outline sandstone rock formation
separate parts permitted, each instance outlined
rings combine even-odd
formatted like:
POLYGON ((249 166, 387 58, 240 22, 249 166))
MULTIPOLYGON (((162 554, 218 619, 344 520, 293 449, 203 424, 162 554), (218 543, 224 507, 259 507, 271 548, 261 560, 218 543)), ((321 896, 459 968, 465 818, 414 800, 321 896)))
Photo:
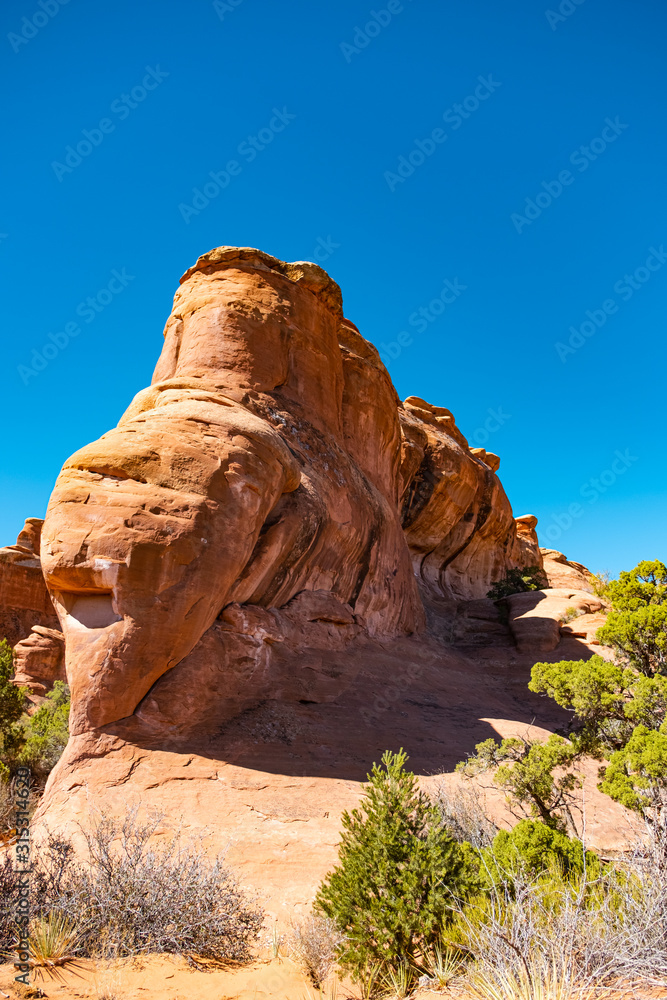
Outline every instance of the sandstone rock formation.
MULTIPOLYGON (((512 568, 543 565, 532 514, 515 518, 497 475, 499 457, 469 446, 448 410, 412 396, 401 403, 376 350, 343 315, 340 290, 324 271, 310 263, 287 264, 254 249, 221 247, 199 259, 181 280, 151 387, 139 393, 116 427, 66 461, 49 503, 41 548, 43 569, 66 640, 66 673, 72 692, 71 740, 49 783, 35 821, 75 835, 93 807, 122 814, 130 802, 165 813, 208 839, 278 911, 308 905, 318 882, 335 858, 340 812, 354 805, 368 768, 386 749, 404 746, 418 775, 444 774, 490 735, 523 735, 534 723, 544 734, 568 722, 566 713, 526 689, 535 660, 589 657, 601 605, 588 591, 586 570, 548 550, 551 589, 493 602, 485 594, 512 568), (566 623, 570 606, 581 614, 566 623)), ((32 618, 16 650, 18 675, 45 687, 58 671, 58 633, 35 628, 32 618)), ((613 848, 625 837, 622 810, 600 796, 594 773, 585 787, 590 842, 613 848)))
MULTIPOLYGON (((170 716, 176 728, 188 725, 188 709, 178 692, 195 677, 204 677, 217 703, 271 689, 280 672, 268 654, 292 628, 270 609, 303 610, 314 591, 335 613, 326 630, 333 645, 360 629, 368 637, 409 635, 423 628, 424 614, 418 583, 435 598, 482 598, 491 583, 512 567, 541 562, 532 518, 515 521, 490 457, 472 453, 449 412, 411 396, 402 406, 376 350, 343 315, 340 289, 321 268, 309 263, 286 264, 255 249, 221 247, 201 257, 183 278, 166 326, 164 346, 150 387, 138 394, 116 427, 66 461, 50 501, 42 535, 42 567, 66 640, 66 670, 72 693, 71 730, 75 735, 129 719, 170 716), (255 651, 246 658, 240 649, 250 643, 255 651)), ((301 677, 296 685, 308 698, 308 682, 301 677)))
POLYGON ((58 628, 58 620, 45 584, 40 563, 40 536, 43 520, 28 517, 15 545, 0 548, 0 639, 6 638, 12 646, 29 634, 32 627, 36 624, 50 628, 58 628))

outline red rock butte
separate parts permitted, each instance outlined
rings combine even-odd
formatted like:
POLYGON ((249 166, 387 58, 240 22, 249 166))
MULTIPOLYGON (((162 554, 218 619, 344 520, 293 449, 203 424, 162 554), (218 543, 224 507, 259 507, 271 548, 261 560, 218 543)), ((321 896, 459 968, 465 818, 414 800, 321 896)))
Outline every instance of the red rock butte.
POLYGON ((305 901, 333 857, 339 810, 358 796, 359 781, 385 748, 407 747, 419 774, 445 772, 486 735, 537 718, 548 729, 555 721, 524 686, 534 659, 588 654, 600 602, 590 593, 587 570, 549 549, 543 561, 532 516, 515 517, 497 474, 499 457, 469 446, 449 410, 412 396, 401 403, 377 351, 343 315, 341 290, 319 266, 307 262, 285 263, 256 249, 221 247, 203 255, 180 281, 151 385, 137 394, 115 428, 68 458, 55 484, 43 526, 32 518, 16 545, 0 550, 0 614, 17 647, 17 678, 42 695, 58 676, 66 676, 72 692, 71 742, 49 781, 39 816, 62 827, 86 814, 90 805, 121 811, 131 799, 183 816, 187 827, 204 828, 218 845, 232 841, 232 859, 248 866, 248 879, 278 900, 305 901), (511 599, 503 619, 486 592, 512 568, 545 565, 550 588, 511 599), (559 626, 565 606, 581 610, 577 633, 559 626), (285 838, 286 815, 304 826, 285 838))

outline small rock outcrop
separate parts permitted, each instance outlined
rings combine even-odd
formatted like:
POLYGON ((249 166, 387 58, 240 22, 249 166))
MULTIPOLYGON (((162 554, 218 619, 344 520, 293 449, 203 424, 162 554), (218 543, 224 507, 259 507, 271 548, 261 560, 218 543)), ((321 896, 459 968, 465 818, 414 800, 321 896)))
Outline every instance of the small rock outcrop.
MULTIPOLYGON (((545 590, 514 594, 505 599, 509 612, 509 625, 519 651, 540 653, 555 650, 563 634, 587 637, 592 628, 588 628, 582 633, 574 627, 580 615, 593 616, 604 608, 604 602, 588 592, 564 588, 553 588, 545 590), (574 620, 567 622, 571 614, 574 620)), ((601 625, 604 619, 600 617, 597 627, 601 625)))
POLYGON ((479 455, 480 449, 471 450, 448 409, 434 406, 415 396, 407 398, 399 411, 403 438, 401 474, 401 513, 402 523, 417 578, 434 595, 463 600, 485 597, 492 583, 505 575, 508 569, 541 563, 535 527, 538 519, 529 515, 515 519, 509 501, 493 468, 479 455))
POLYGON ((33 695, 43 697, 51 690, 56 680, 66 681, 65 664, 65 648, 63 632, 56 629, 35 625, 28 636, 17 643, 14 648, 14 675, 13 682, 18 686, 26 687, 33 695))
POLYGON ((572 587, 582 591, 593 592, 591 572, 582 564, 568 560, 564 554, 556 550, 541 547, 540 551, 543 562, 543 569, 551 588, 572 587))
POLYGON ((28 635, 35 624, 51 628, 59 628, 59 623, 45 584, 40 562, 40 539, 43 520, 36 518, 28 518, 14 545, 0 548, 0 639, 6 638, 12 646, 28 635))

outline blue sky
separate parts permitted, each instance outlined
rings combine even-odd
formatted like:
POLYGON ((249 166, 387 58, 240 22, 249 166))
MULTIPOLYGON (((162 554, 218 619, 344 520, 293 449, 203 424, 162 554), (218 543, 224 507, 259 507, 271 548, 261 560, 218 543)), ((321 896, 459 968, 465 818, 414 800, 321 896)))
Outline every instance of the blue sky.
POLYGON ((446 4, 417 0, 312 2, 255 0, 70 1, 7 0, 0 11, 3 91, 4 205, 0 218, 4 320, 3 444, 0 468, 0 544, 13 542, 25 516, 42 516, 58 469, 68 455, 115 424, 133 395, 149 382, 179 276, 200 254, 220 244, 255 246, 286 260, 316 259, 342 286, 346 313, 381 350, 401 397, 414 394, 451 409, 468 440, 501 455, 500 474, 516 514, 537 513, 542 541, 597 570, 631 568, 640 558, 667 558, 663 421, 667 248, 665 101, 667 10, 659 0, 562 0, 549 8, 544 0, 454 0, 446 4))

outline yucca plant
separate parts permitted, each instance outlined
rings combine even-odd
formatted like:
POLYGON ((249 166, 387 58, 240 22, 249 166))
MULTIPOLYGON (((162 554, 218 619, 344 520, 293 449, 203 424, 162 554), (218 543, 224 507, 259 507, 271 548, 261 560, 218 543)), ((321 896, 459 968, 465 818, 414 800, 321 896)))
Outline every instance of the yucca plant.
POLYGON ((381 968, 379 963, 372 963, 367 969, 364 978, 360 980, 360 992, 361 1000, 373 1000, 381 992, 380 977, 381 968))
POLYGON ((460 952, 448 947, 442 948, 436 945, 430 955, 426 957, 423 964, 431 984, 439 988, 446 988, 452 980, 461 974, 465 968, 460 952))
POLYGON ((276 960, 281 960, 281 953, 282 937, 279 932, 277 922, 274 922, 270 943, 271 957, 276 960))
POLYGON ((65 916, 56 912, 51 912, 45 916, 38 918, 31 923, 29 948, 31 957, 31 965, 45 967, 58 966, 74 960, 80 935, 73 923, 67 920, 65 916))
POLYGON ((402 963, 394 968, 389 967, 381 977, 382 995, 393 1000, 402 1000, 410 995, 416 982, 416 970, 406 963, 402 963))

